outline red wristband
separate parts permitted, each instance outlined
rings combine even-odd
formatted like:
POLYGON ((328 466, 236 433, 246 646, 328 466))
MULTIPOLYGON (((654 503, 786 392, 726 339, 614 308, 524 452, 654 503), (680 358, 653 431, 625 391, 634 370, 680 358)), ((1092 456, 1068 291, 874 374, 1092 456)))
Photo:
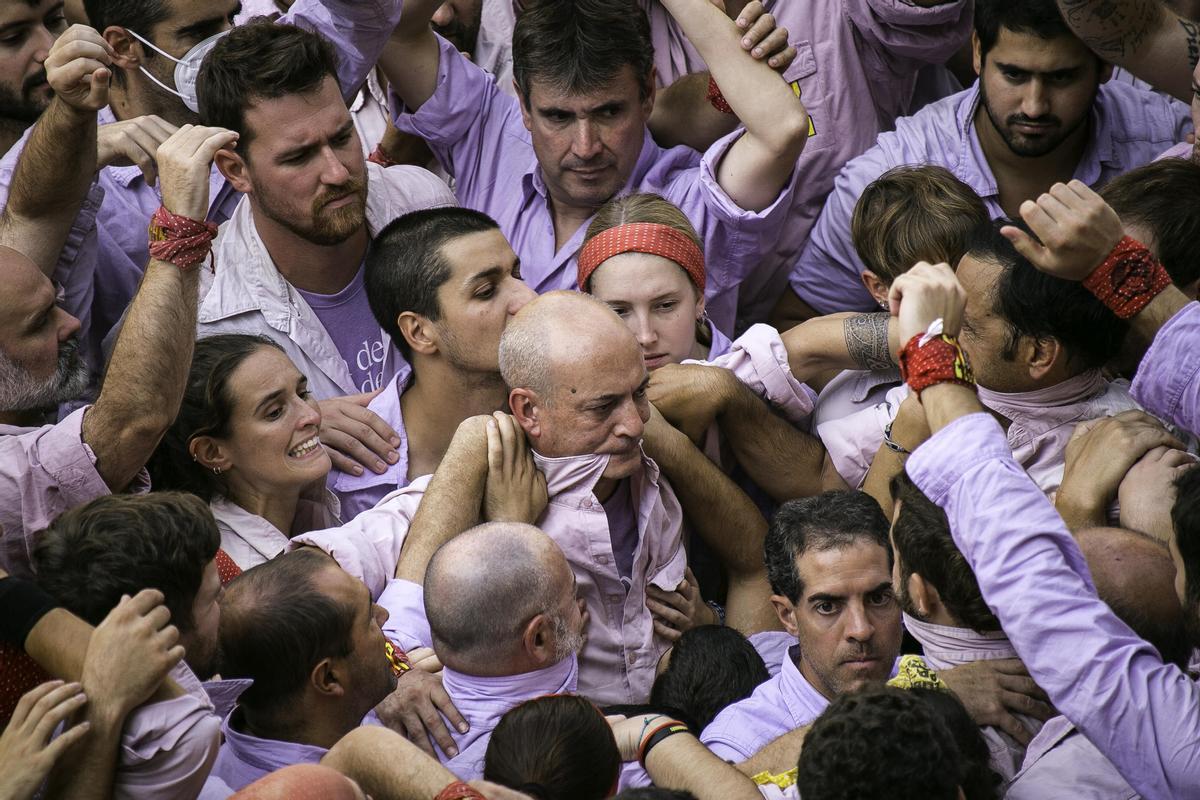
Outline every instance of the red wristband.
POLYGON ((937 383, 956 383, 974 389, 975 383, 973 372, 956 338, 944 334, 931 337, 922 346, 921 341, 927 335, 919 334, 912 337, 902 350, 899 359, 901 375, 912 391, 919 395, 922 390, 937 383))
POLYGON ((734 114, 734 112, 724 97, 714 78, 710 77, 706 97, 712 106, 722 113, 727 114, 734 114))
POLYGON ((435 797, 434 800, 486 800, 485 796, 475 789, 462 781, 454 781, 441 790, 435 797))
POLYGON ((1128 320, 1145 308, 1154 298, 1172 283, 1170 276, 1162 265, 1143 244, 1125 235, 1113 249, 1103 263, 1081 283, 1120 319, 1128 320))
POLYGON ((149 237, 149 253, 154 259, 173 264, 183 270, 190 270, 210 256, 212 244, 219 227, 213 222, 196 220, 173 213, 161 206, 151 217, 148 233, 149 237))
POLYGON ((375 148, 367 158, 366 160, 386 168, 399 164, 389 157, 382 149, 382 143, 375 148))

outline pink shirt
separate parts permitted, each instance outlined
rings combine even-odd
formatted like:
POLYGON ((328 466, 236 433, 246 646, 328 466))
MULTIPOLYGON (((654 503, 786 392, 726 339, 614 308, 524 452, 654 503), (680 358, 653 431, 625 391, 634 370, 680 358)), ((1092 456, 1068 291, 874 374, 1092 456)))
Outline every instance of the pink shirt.
MULTIPOLYGON (((646 605, 646 587, 651 584, 670 592, 683 580, 686 560, 682 539, 683 515, 677 499, 654 462, 643 456, 643 469, 631 477, 631 488, 636 507, 639 540, 634 556, 631 586, 627 591, 618 573, 609 532, 607 515, 592 491, 608 463, 608 457, 590 455, 547 459, 535 453, 536 463, 547 479, 550 502, 536 524, 561 547, 577 579, 579 596, 584 598, 591 613, 587 644, 580 656, 579 691, 601 704, 644 703, 649 696, 657 662, 670 644, 654 633, 651 614, 646 605)), ((295 536, 291 546, 314 545, 331 554, 347 572, 363 580, 376 598, 387 589, 411 522, 428 485, 429 475, 384 498, 378 505, 342 527, 295 536)))
POLYGON ((1126 781, 1117 770, 1069 720, 1062 716, 1049 719, 1028 746, 1023 766, 1005 792, 1005 800, 1050 800, 1061 797, 1070 797, 1079 800, 1137 800, 1141 797, 1126 781))
POLYGON ((374 506, 389 493, 408 484, 409 460, 407 433, 404 424, 400 397, 410 384, 412 377, 411 369, 402 369, 384 389, 366 406, 396 431, 401 441, 396 450, 398 457, 397 463, 389 465, 382 475, 366 470, 359 476, 333 469, 330 474, 330 487, 341 503, 341 518, 348 521, 374 506))
MULTIPOLYGON (((0 568, 17 577, 32 577, 31 559, 37 533, 47 527, 64 511, 110 493, 109 488, 95 468, 96 457, 90 446, 82 440, 82 421, 89 406, 72 413, 57 424, 34 428, 0 425, 0 544, 0 568)), ((149 487, 148 474, 143 470, 131 485, 131 490, 146 491, 149 487)))
POLYGON ((320 499, 305 497, 300 499, 290 535, 282 532, 264 518, 250 512, 224 497, 215 498, 209 503, 221 537, 221 547, 237 566, 244 571, 273 558, 286 550, 293 534, 339 525, 338 500, 322 488, 320 499))

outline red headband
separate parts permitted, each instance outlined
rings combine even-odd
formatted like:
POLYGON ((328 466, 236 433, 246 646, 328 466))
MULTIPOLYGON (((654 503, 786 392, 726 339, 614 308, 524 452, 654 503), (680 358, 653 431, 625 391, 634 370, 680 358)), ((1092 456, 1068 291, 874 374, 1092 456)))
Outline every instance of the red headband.
POLYGON ((591 275, 598 266, 611 257, 625 252, 637 252, 661 256, 678 264, 702 293, 705 287, 706 277, 703 253, 693 240, 684 233, 670 226, 656 223, 627 223, 604 231, 587 241, 579 254, 577 279, 579 288, 584 290, 591 275))

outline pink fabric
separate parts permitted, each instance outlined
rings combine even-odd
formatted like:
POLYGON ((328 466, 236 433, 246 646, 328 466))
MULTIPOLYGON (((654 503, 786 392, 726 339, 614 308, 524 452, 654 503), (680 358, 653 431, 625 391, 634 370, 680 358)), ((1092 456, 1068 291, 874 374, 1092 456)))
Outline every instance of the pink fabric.
MULTIPOLYGON (((211 501, 210 505, 221 536, 221 548, 238 567, 244 571, 273 558, 288 549, 290 538, 265 519, 242 508, 231 501, 218 497, 211 501)), ((301 498, 291 532, 293 534, 339 525, 337 499, 322 487, 310 497, 301 498)))

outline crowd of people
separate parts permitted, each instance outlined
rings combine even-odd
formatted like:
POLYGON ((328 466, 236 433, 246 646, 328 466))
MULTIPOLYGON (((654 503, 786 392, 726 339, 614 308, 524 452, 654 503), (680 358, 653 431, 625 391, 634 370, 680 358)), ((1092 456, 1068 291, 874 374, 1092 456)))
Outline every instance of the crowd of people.
POLYGON ((245 0, 0 0, 0 661, 0 799, 642 800, 1200 798, 1200 354, 1200 2, 1168 0, 245 0))

